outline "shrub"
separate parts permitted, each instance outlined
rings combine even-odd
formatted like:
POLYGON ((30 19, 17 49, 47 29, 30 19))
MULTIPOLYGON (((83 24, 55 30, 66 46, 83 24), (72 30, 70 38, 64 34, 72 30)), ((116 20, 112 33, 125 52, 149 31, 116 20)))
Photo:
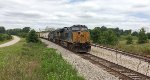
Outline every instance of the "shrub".
POLYGON ((138 32, 134 31, 131 35, 133 36, 137 36, 138 38, 138 32))
POLYGON ((101 34, 100 36, 99 34, 99 44, 110 45, 114 45, 118 44, 118 38, 116 34, 111 30, 108 30, 102 33, 101 34))
POLYGON ((131 35, 130 35, 126 38, 127 40, 126 44, 132 44, 133 43, 133 39, 131 35))
POLYGON ((118 44, 118 39, 117 35, 120 36, 118 35, 119 33, 118 34, 116 33, 111 29, 109 29, 104 26, 103 25, 100 29, 100 27, 96 27, 92 30, 90 30, 91 38, 95 44, 96 43, 97 43, 105 45, 114 45, 118 44))
POLYGON ((147 33, 147 36, 149 40, 150 38, 150 33, 147 33))
POLYGON ((105 33, 106 35, 105 36, 107 41, 105 42, 109 45, 114 45, 118 44, 118 38, 116 34, 111 30, 109 30, 105 33))
POLYGON ((22 32, 17 34, 19 35, 18 36, 25 38, 27 37, 28 33, 22 32))
POLYGON ((138 39, 138 43, 142 44, 143 43, 147 43, 148 42, 148 38, 146 34, 145 35, 145 31, 144 28, 142 28, 139 33, 138 39))
POLYGON ((0 34, 0 41, 8 40, 12 39, 12 36, 7 34, 0 34))
POLYGON ((4 34, 6 30, 5 31, 5 27, 1 26, 0 27, 0 33, 3 34, 4 34))
POLYGON ((0 41, 3 41, 4 40, 3 35, 4 34, 0 34, 0 41))
POLYGON ((26 39, 28 43, 31 42, 35 43, 39 42, 38 36, 35 31, 36 30, 31 30, 28 34, 28 35, 26 39))

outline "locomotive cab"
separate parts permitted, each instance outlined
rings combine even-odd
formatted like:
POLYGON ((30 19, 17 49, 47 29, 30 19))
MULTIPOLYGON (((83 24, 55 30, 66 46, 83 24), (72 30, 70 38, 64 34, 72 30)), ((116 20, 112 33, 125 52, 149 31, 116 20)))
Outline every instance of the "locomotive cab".
POLYGON ((89 52, 91 50, 90 41, 90 34, 87 27, 84 25, 75 25, 71 27, 72 36, 72 40, 74 47, 75 51, 78 52, 89 52))

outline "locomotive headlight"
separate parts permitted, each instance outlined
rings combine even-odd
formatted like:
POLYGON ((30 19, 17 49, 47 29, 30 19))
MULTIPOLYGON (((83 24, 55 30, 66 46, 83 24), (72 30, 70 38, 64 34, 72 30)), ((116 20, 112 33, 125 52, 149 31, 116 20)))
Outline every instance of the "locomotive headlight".
POLYGON ((77 33, 80 34, 80 32, 77 33))
POLYGON ((81 36, 82 37, 84 37, 83 33, 81 36))

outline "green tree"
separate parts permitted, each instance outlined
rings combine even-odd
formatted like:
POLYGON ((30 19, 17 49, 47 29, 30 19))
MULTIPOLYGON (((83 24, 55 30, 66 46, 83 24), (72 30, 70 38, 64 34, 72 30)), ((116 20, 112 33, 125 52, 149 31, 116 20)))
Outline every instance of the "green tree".
POLYGON ((137 36, 138 38, 138 32, 134 31, 131 35, 133 36, 137 36))
POLYGON ((31 30, 28 34, 27 39, 26 37, 27 42, 31 42, 35 43, 39 42, 38 36, 35 31, 36 30, 31 30))
POLYGON ((147 33, 147 36, 149 40, 150 38, 150 33, 147 33))
POLYGON ((124 35, 130 35, 131 34, 131 30, 125 30, 124 33, 124 35))
POLYGON ((5 33, 6 29, 5 31, 5 27, 1 26, 0 27, 0 33, 5 33))
POLYGON ((132 44, 133 43, 133 39, 131 35, 130 35, 126 38, 127 40, 126 44, 132 44))
POLYGON ((28 33, 30 31, 30 27, 24 27, 22 30, 23 32, 28 33))
POLYGON ((3 34, 0 34, 0 41, 3 41, 4 39, 4 38, 3 34))
POLYGON ((0 34, 0 41, 8 40, 12 39, 12 36, 7 34, 0 34))
POLYGON ((101 28, 102 31, 107 31, 107 27, 103 26, 101 28))
POLYGON ((101 30, 100 27, 95 27, 94 29, 90 31, 91 36, 91 40, 92 39, 94 43, 98 43, 99 35, 101 34, 101 30))
POLYGON ((15 35, 17 35, 22 32, 22 29, 18 28, 14 28, 16 29, 9 29, 5 32, 8 34, 15 35))
POLYGON ((26 38, 28 34, 29 33, 21 32, 16 35, 19 36, 23 38, 26 38))
POLYGON ((114 33, 113 29, 109 29, 104 26, 103 25, 100 29, 100 27, 96 27, 92 30, 90 30, 91 38, 95 44, 96 43, 107 45, 114 45, 118 43, 118 38, 116 33, 114 33))
POLYGON ((142 28, 139 33, 138 39, 138 43, 142 44, 143 43, 147 43, 148 42, 148 38, 145 32, 144 28, 142 28))
POLYGON ((118 42, 118 38, 116 34, 111 30, 107 30, 109 31, 104 32, 104 37, 105 41, 104 39, 105 42, 103 42, 107 45, 116 45, 118 42))
POLYGON ((120 32, 119 28, 114 28, 114 33, 118 36, 116 37, 120 37, 120 32))

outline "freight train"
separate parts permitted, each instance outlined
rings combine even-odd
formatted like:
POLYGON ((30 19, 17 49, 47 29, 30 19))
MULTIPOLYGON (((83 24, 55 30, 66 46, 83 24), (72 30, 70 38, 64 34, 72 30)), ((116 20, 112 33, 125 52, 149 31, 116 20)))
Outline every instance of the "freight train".
POLYGON ((66 27, 59 29, 57 29, 53 31, 45 32, 39 32, 39 37, 44 38, 48 40, 58 44, 71 50, 77 52, 89 52, 91 50, 90 41, 90 32, 89 32, 87 27, 84 25, 74 25, 70 27, 66 27))

